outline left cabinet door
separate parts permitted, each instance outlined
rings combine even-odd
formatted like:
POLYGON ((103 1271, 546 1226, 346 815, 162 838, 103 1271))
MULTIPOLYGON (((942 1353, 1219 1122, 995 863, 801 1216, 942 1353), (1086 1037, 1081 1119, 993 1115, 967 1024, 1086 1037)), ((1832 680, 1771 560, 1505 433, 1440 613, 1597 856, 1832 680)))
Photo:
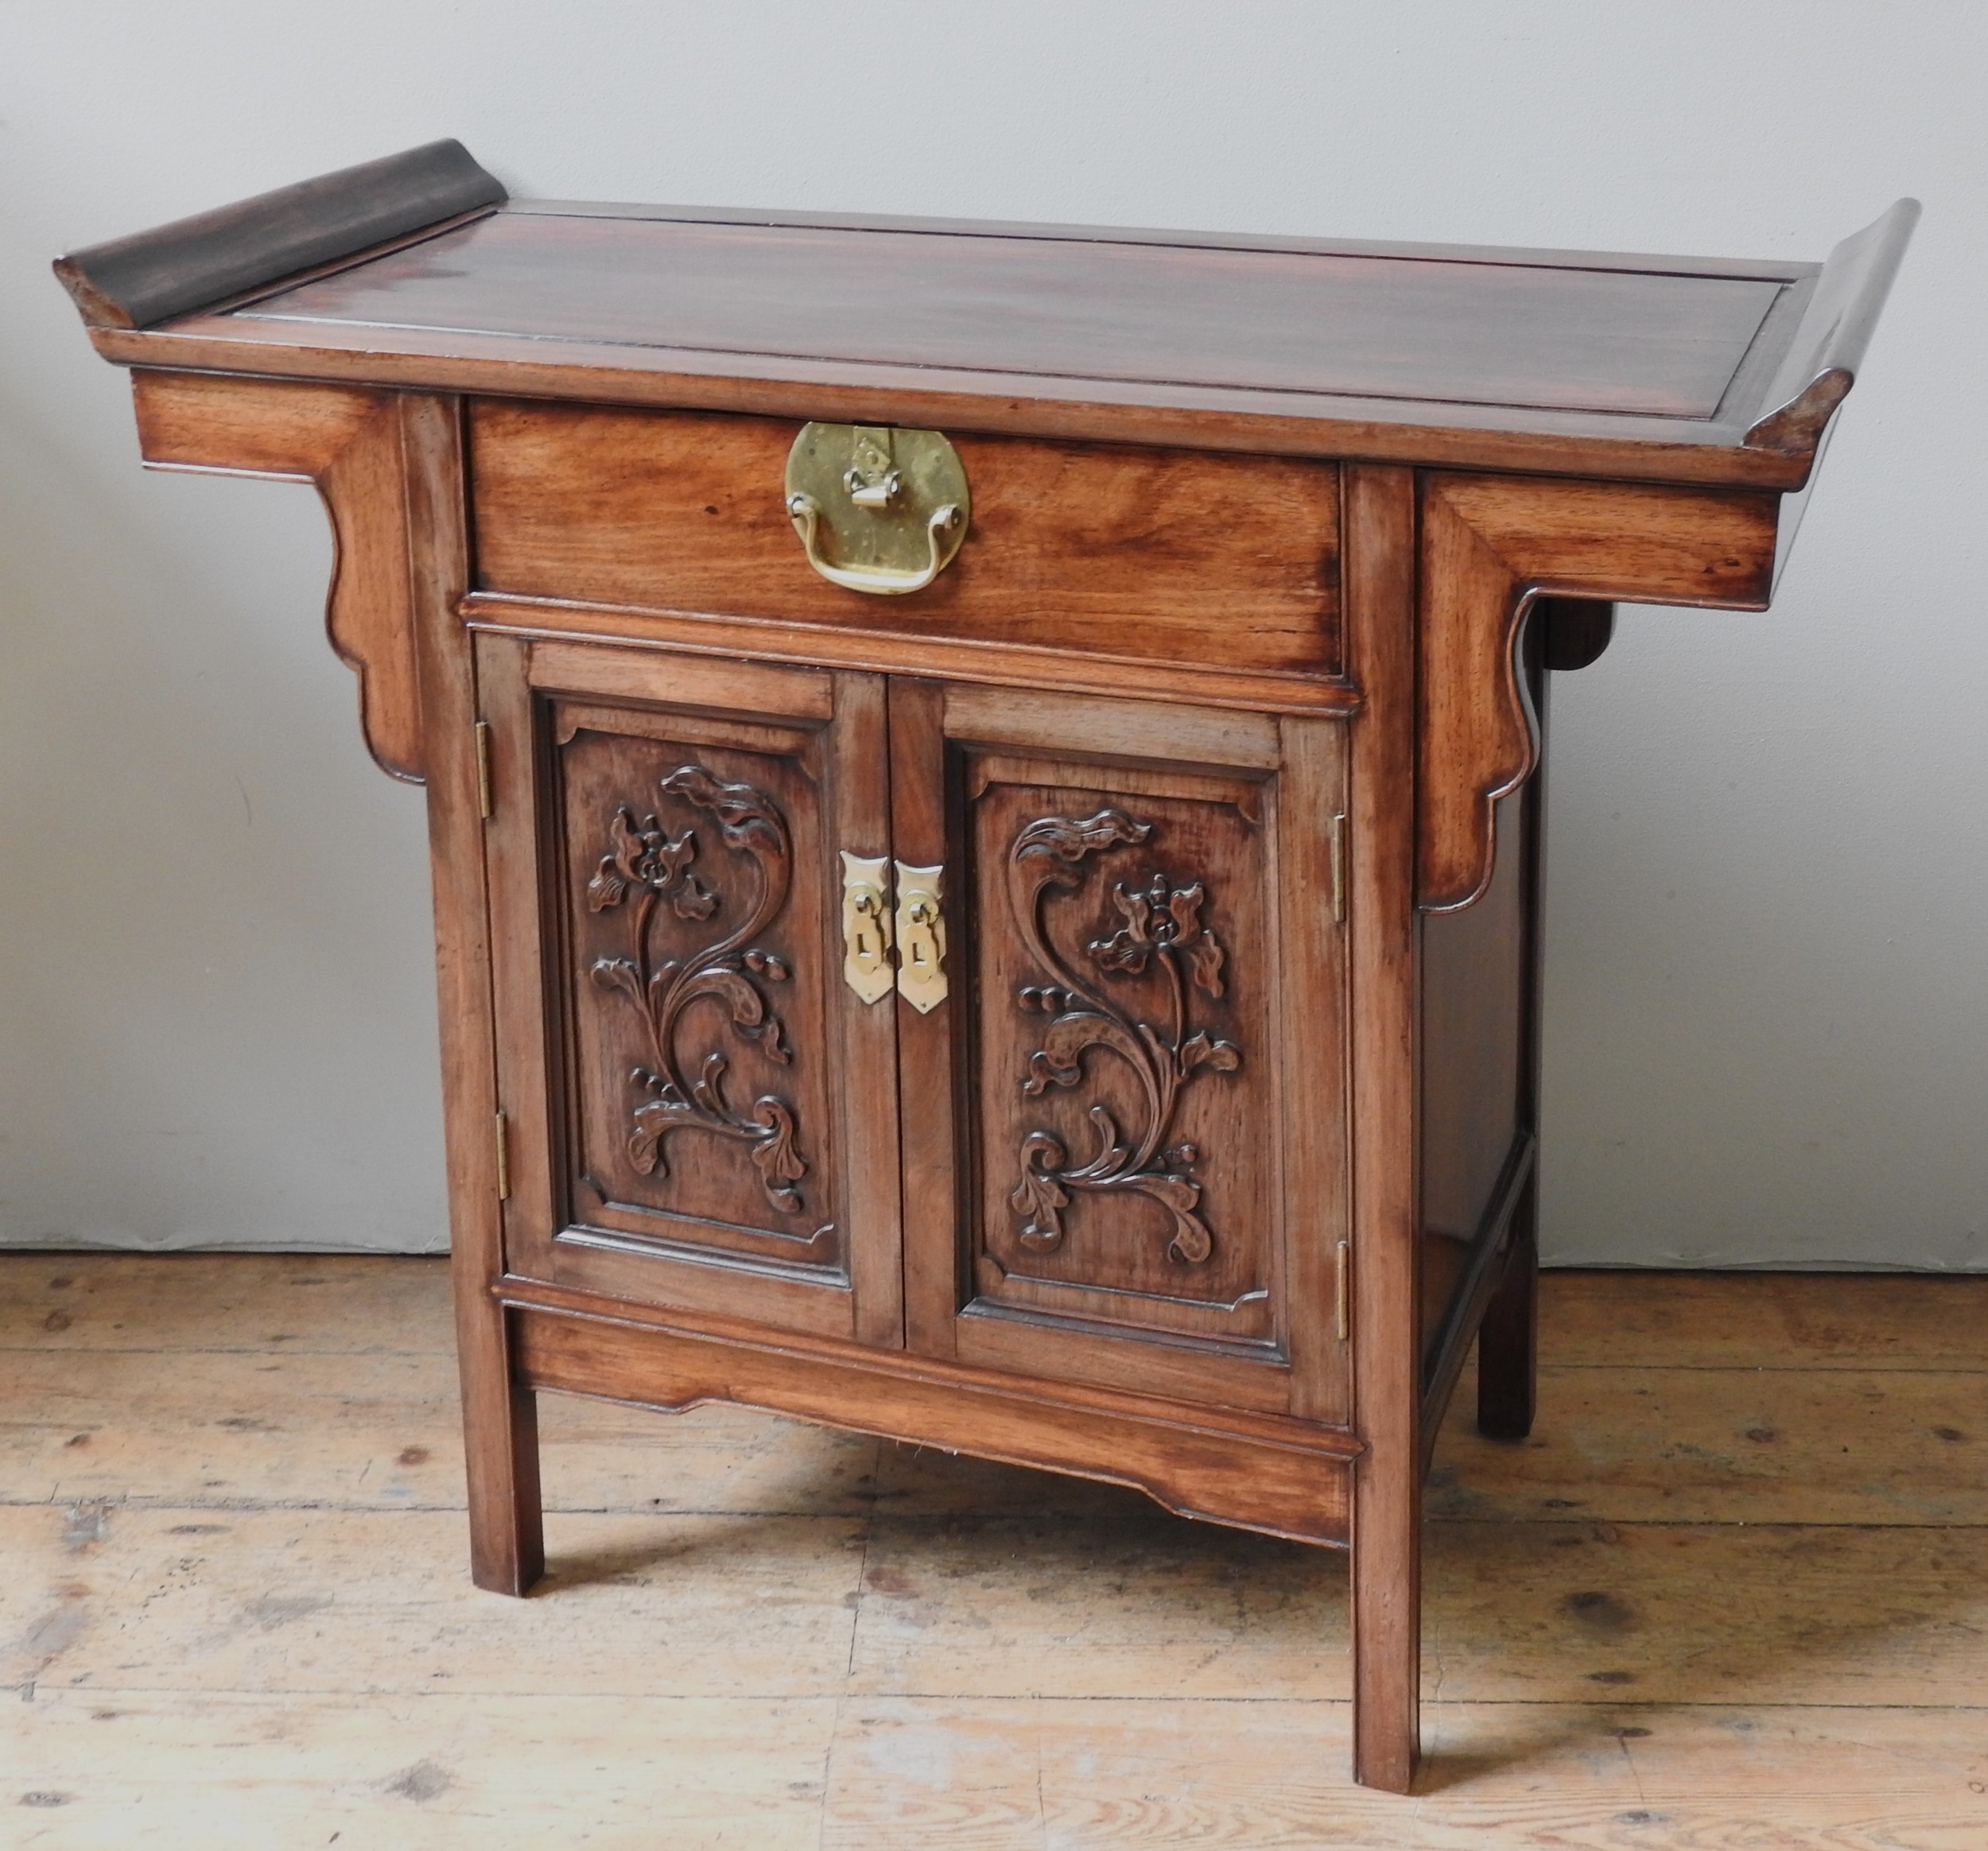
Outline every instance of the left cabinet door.
POLYGON ((866 1002, 845 974, 845 884, 850 860, 879 861, 889 853, 884 697, 880 677, 483 632, 475 646, 489 786, 486 832, 501 1113, 507 1151, 507 1266, 514 1274, 654 1306, 730 1316, 895 1348, 902 1339, 895 1041, 889 995, 866 1002))

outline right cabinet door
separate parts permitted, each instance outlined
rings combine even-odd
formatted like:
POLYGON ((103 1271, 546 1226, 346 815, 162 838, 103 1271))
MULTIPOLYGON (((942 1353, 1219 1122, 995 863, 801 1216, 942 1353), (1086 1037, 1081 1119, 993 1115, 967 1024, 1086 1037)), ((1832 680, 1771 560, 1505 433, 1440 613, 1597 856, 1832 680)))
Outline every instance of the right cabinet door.
POLYGON ((897 859, 907 1341, 914 1349, 1006 1369, 1331 1421, 1346 1416, 1346 1373, 1337 1301, 1346 1224, 1345 980, 1339 887, 1345 779, 1342 721, 899 681, 890 693, 894 852, 897 859), (919 896, 937 890, 939 932, 920 929, 919 896), (918 960, 938 959, 942 983, 917 976, 918 960))

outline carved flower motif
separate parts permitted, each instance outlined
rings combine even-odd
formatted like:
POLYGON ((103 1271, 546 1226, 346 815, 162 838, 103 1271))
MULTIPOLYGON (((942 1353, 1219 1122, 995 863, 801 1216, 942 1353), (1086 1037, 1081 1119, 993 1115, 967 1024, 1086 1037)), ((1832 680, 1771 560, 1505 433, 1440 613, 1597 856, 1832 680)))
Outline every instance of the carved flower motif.
POLYGON ((619 808, 608 828, 612 852, 602 860, 586 891, 589 910, 596 913, 621 904, 632 887, 646 887, 659 896, 667 896, 678 918, 687 920, 707 919, 717 908, 719 898, 688 871, 697 852, 695 832, 689 829, 672 837, 653 814, 646 817, 639 828, 632 812, 624 805, 619 808))
POLYGON ((1077 1195, 1124 1191, 1143 1196, 1164 1210, 1171 1231, 1167 1252, 1180 1264, 1204 1264, 1213 1251, 1213 1238, 1200 1209, 1204 1185, 1194 1173, 1201 1154, 1193 1141, 1167 1142, 1182 1090, 1199 1069, 1234 1073, 1242 1064, 1240 1048, 1192 1025, 1191 989, 1222 997, 1225 949, 1201 918, 1207 893, 1201 883, 1177 888, 1163 871, 1113 887, 1109 898, 1120 922, 1115 933, 1088 941, 1084 950, 1101 973, 1139 977, 1154 971, 1164 980, 1159 1022, 1148 1021, 1066 964, 1046 936, 1043 897, 1051 888, 1076 889, 1089 856, 1147 843, 1155 825, 1107 808, 1086 817, 1041 817, 1019 835, 1009 857, 1010 902, 1023 944, 1046 981, 1021 985, 1015 994, 1021 1008, 1050 1018, 1028 1059, 1020 1090, 1031 1099, 1084 1083, 1089 1060, 1116 1056, 1140 1085, 1143 1121, 1125 1131, 1102 1100, 1086 1109, 1094 1149, 1075 1162, 1061 1139, 1046 1128, 1029 1131, 1019 1146, 1019 1176, 1008 1199, 1019 1220, 1019 1244, 1032 1252, 1050 1252, 1065 1240, 1065 1215, 1077 1195))
POLYGON ((1112 937, 1091 941, 1085 949, 1101 968, 1137 975, 1143 973, 1152 955, 1172 950, 1186 960, 1194 984, 1212 997, 1219 998, 1225 993, 1221 971, 1225 953, 1213 931, 1202 925, 1200 914, 1206 894, 1202 883, 1175 890, 1163 872, 1155 871, 1142 891, 1119 883, 1112 890, 1112 901, 1124 922, 1112 937))
MULTIPOLYGON (((709 1047, 693 1069, 685 1014, 697 1005, 718 1004, 738 1038, 782 1065, 792 1061, 782 1022, 761 985, 786 983, 792 974, 786 959, 750 941, 780 914, 787 898, 792 856, 787 828, 771 799, 748 784, 725 782, 694 763, 678 767, 659 782, 662 794, 693 806, 715 822, 721 845, 748 869, 744 898, 731 889, 725 904, 689 871, 699 847, 693 828, 672 836, 652 813, 640 821, 623 805, 608 821, 609 849, 584 889, 589 910, 597 914, 635 898, 621 918, 627 955, 596 957, 588 970, 595 985, 625 998, 643 1022, 655 1063, 633 1067, 629 1077, 639 1096, 631 1111, 626 1152, 635 1170, 662 1182, 670 1178, 669 1143, 678 1131, 695 1130, 745 1144, 768 1201, 783 1214, 805 1212, 798 1185, 808 1173, 792 1108, 776 1095, 763 1096, 744 1113, 733 1108, 726 1096, 729 1059, 721 1047, 709 1047), (659 957, 653 933, 664 898, 678 920, 699 922, 725 910, 732 923, 673 957, 659 957)), ((711 1026, 710 1011, 700 1007, 699 1023, 711 1026)), ((728 857, 720 854, 717 869, 722 879, 728 857)))

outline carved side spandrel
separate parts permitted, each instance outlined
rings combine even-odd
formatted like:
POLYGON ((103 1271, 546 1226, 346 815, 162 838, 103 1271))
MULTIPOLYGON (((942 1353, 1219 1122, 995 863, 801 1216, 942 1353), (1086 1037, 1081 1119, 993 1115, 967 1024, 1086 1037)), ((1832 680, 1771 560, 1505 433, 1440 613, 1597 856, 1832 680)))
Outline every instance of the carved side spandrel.
POLYGON ((1520 628, 1536 600, 1543 595, 1757 611, 1767 607, 1775 553, 1778 497, 1771 494, 1548 479, 1429 473, 1420 483, 1418 906, 1427 912, 1469 906, 1489 886, 1495 850, 1493 813, 1497 799, 1524 783, 1536 763, 1537 740, 1515 657, 1520 628))
POLYGON ((334 560, 327 606, 327 629, 333 649, 359 678, 362 727, 371 756, 390 774, 412 783, 424 782, 419 693, 413 633, 408 522, 398 395, 379 390, 139 370, 132 376, 142 452, 149 467, 313 483, 326 506, 333 531, 334 560))

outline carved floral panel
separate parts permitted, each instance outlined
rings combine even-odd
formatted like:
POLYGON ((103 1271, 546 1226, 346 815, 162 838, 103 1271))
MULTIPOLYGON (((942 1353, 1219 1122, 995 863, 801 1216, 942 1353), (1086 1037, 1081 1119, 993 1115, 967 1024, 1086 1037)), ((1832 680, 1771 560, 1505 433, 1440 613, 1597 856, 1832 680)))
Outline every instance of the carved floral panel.
POLYGON ((565 847, 563 978, 569 1030, 569 1187, 574 1218, 627 1236, 723 1248, 792 1265, 837 1264, 825 1054, 820 825, 814 782, 791 758, 688 742, 681 744, 580 727, 558 744, 565 847))
POLYGON ((1277 1047, 1264 1016, 1274 984, 1260 787, 1237 783, 1233 800, 989 781, 973 801, 979 1205, 976 1284, 981 1298, 1044 1313, 1244 1339, 1260 1338, 1272 1328, 1277 1047))

